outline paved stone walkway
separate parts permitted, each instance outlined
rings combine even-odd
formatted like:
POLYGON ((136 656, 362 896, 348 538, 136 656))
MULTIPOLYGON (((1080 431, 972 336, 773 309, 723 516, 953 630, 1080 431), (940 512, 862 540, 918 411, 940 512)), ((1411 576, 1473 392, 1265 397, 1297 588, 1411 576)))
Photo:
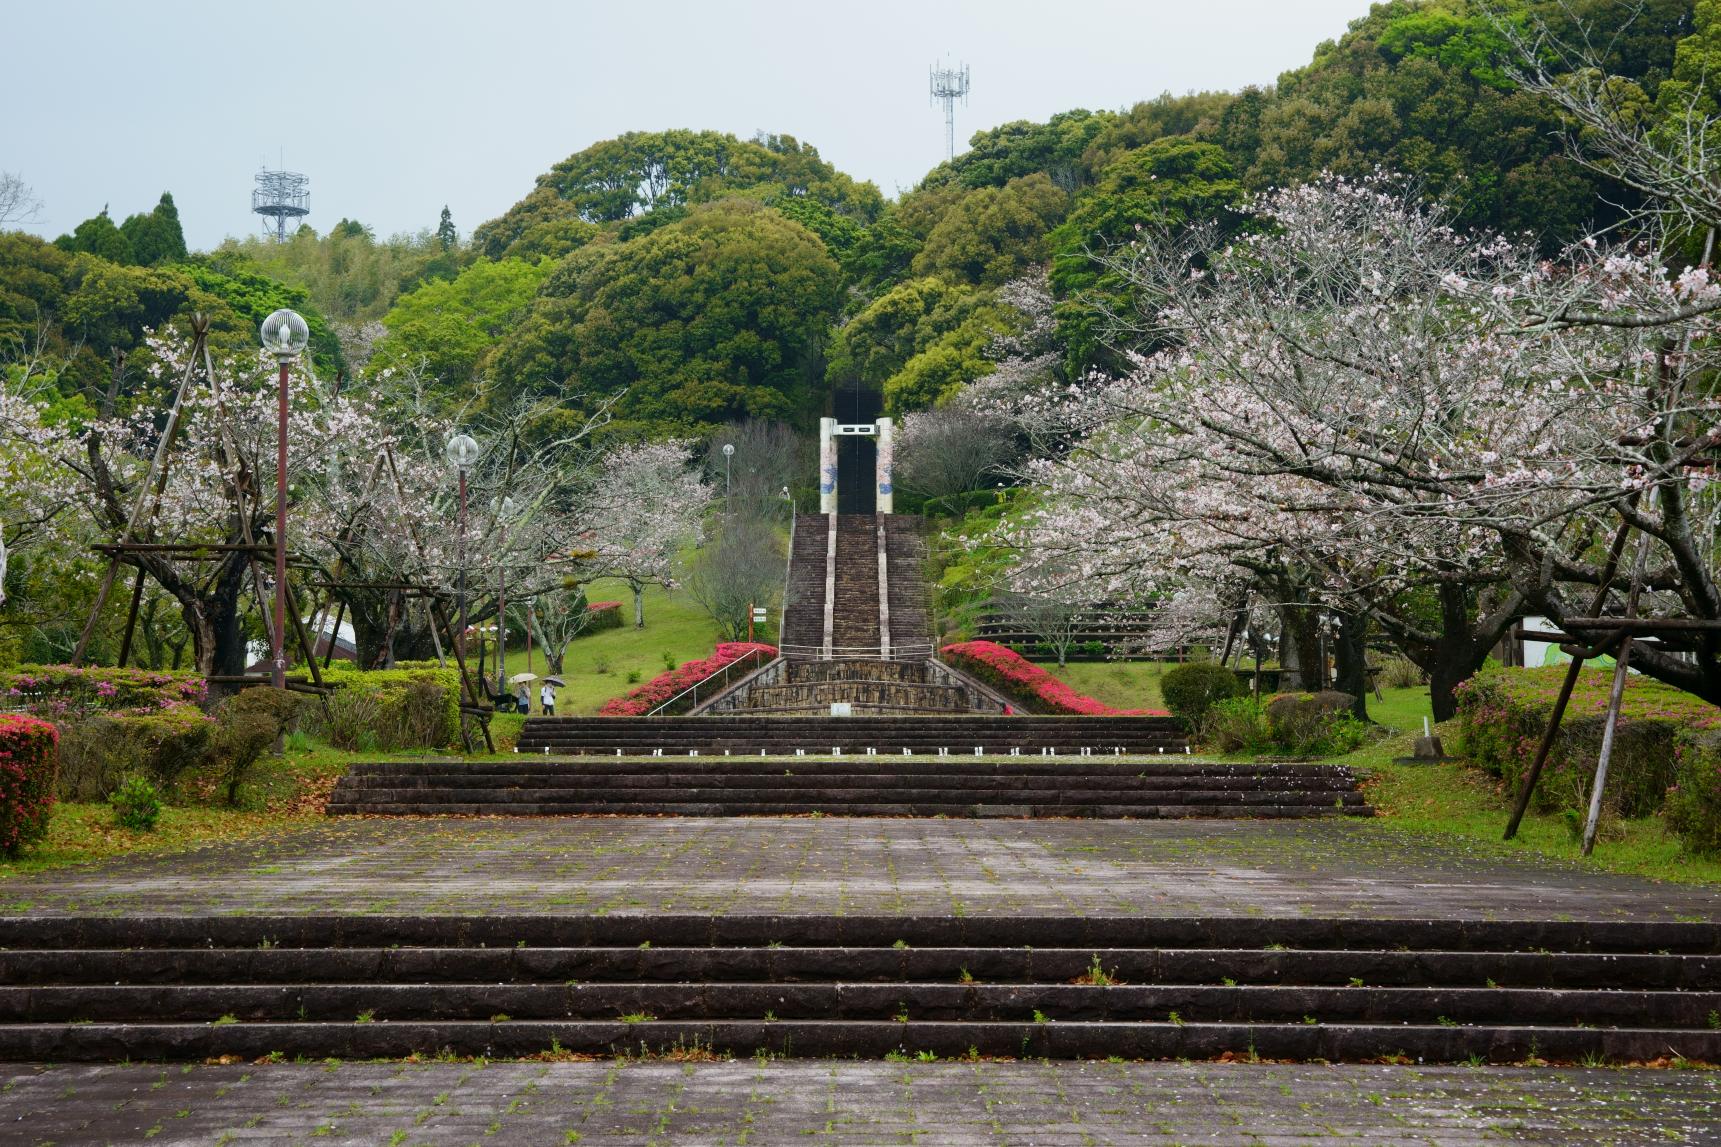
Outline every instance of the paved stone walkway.
POLYGON ((26 1144, 152 1143, 497 1144, 927 1144, 946 1147, 974 1144, 1318 1144, 1334 1142, 1439 1145, 1518 1143, 1609 1145, 1721 1143, 1721 1074, 1695 1072, 1210 1064, 876 1063, 745 1060, 726 1063, 472 1063, 21 1068, 0 1085, 0 1142, 26 1144))
POLYGON ((1713 919, 1721 916, 1721 890, 1594 874, 1576 866, 1540 862, 1499 849, 1355 822, 816 819, 348 819, 278 836, 154 858, 131 857, 0 881, 0 912, 11 914, 419 913, 436 915, 594 913, 1221 916, 1249 915, 1480 919, 1713 919))

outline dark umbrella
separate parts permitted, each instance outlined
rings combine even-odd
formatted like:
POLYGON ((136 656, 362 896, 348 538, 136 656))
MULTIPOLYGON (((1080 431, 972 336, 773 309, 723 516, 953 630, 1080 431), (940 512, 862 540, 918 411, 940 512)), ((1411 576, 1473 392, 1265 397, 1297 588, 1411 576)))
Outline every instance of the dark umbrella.
POLYGON ((558 677, 550 676, 543 679, 544 683, 556 687, 565 687, 565 682, 558 677))

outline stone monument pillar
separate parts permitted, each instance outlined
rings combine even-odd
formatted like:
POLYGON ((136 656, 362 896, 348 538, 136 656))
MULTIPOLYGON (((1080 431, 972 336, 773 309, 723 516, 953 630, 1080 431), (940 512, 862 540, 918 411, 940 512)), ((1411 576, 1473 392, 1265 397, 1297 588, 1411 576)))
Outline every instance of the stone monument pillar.
POLYGON ((833 418, 820 418, 819 474, 820 513, 835 514, 838 508, 837 488, 838 480, 837 446, 835 432, 838 422, 833 418))
POLYGON ((893 514, 894 464, 893 420, 889 418, 879 418, 876 423, 876 514, 893 514))

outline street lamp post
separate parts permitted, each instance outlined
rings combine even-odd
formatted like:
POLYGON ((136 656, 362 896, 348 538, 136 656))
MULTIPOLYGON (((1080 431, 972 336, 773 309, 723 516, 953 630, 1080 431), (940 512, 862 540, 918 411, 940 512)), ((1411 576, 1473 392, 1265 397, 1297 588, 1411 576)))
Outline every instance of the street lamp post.
POLYGON ((461 655, 465 655, 465 638, 467 626, 466 553, 467 515, 467 472, 478 460, 480 449, 475 440, 464 434, 458 434, 450 438, 445 449, 445 457, 458 471, 459 497, 457 536, 457 601, 458 631, 455 636, 461 655))
POLYGON ((497 657, 497 693, 499 697, 507 694, 505 657, 506 653, 506 618, 505 614, 506 590, 506 545, 510 521, 516 508, 513 498, 504 496, 496 506, 497 516, 500 520, 498 547, 498 592, 497 615, 498 646, 497 657))
POLYGON ((286 528, 289 398, 289 369, 308 345, 309 331, 305 320, 291 309, 280 309, 270 314, 261 325, 260 333, 263 346, 278 359, 277 424, 277 462, 274 540, 275 579, 274 610, 271 631, 271 682, 274 687, 284 689, 286 684, 285 617, 287 609, 286 528))
POLYGON ((730 476, 731 460, 735 452, 734 444, 725 444, 722 449, 725 460, 725 509, 727 513, 730 509, 731 493, 731 483, 730 476))

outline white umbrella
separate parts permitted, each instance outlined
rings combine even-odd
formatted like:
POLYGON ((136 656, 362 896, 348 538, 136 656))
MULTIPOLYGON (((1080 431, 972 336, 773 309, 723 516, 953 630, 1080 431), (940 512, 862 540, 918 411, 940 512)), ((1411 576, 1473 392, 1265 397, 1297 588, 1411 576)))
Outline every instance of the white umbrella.
POLYGON ((538 675, 526 672, 516 674, 509 678, 509 684, 521 684, 537 680, 538 675))

